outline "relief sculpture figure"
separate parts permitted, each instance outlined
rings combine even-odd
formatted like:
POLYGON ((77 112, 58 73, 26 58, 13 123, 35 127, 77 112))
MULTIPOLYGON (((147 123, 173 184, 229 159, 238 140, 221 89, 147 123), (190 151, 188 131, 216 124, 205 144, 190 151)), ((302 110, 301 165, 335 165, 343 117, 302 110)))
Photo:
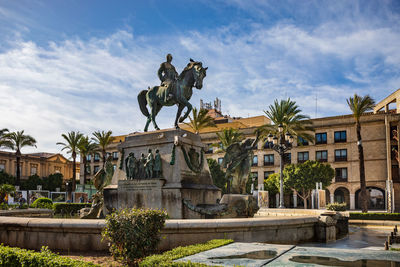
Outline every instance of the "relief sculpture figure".
POLYGON ((162 166, 160 165, 162 164, 161 155, 160 156, 158 148, 155 152, 154 163, 154 177, 159 178, 161 177, 162 166))
POLYGON ((229 179, 232 175, 232 194, 245 194, 246 184, 250 171, 252 162, 253 154, 252 150, 256 148, 259 138, 259 130, 256 134, 256 138, 252 143, 251 139, 247 139, 241 142, 237 142, 229 146, 226 151, 222 164, 226 169, 226 178, 229 179))
POLYGON ((146 161, 147 161, 145 156, 143 152, 141 155, 141 158, 139 159, 138 168, 138 179, 144 179, 146 177, 145 166, 146 161))
POLYGON ((153 178, 154 159, 151 148, 150 150, 149 148, 148 153, 148 154, 145 165, 144 164, 146 174, 146 178, 150 179, 153 178))
POLYGON ((137 168, 138 163, 137 159, 134 157, 134 153, 132 151, 125 160, 126 173, 127 179, 131 180, 137 177, 138 167, 137 168))

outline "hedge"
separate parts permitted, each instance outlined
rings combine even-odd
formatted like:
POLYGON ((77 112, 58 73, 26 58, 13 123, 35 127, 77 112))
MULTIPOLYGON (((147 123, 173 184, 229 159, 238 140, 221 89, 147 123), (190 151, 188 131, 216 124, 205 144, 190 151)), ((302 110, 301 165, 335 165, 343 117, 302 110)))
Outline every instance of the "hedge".
POLYGON ((71 215, 77 213, 80 209, 85 208, 90 208, 92 204, 88 203, 54 203, 53 205, 53 209, 56 215, 57 214, 67 214, 71 215))
POLYGON ((178 247, 164 253, 155 255, 149 256, 139 263, 139 266, 208 266, 204 264, 193 263, 187 262, 188 263, 182 262, 174 262, 174 260, 188 256, 219 247, 235 242, 230 239, 215 239, 207 242, 206 243, 191 245, 183 247, 178 247))
POLYGON ((43 197, 44 198, 39 198, 34 201, 31 206, 33 208, 48 209, 52 209, 53 207, 53 201, 51 199, 43 197))
POLYGON ((85 267, 100 266, 95 264, 72 259, 67 257, 60 256, 52 252, 46 247, 42 247, 41 252, 37 252, 30 250, 23 249, 15 247, 11 247, 5 246, 2 243, 0 246, 0 266, 14 267, 21 266, 44 267, 57 267, 61 266, 70 267, 85 267))
POLYGON ((400 213, 368 213, 354 212, 350 212, 350 219, 365 220, 389 220, 400 221, 400 213))
POLYGON ((341 203, 333 202, 335 203, 328 204, 327 203, 326 208, 327 210, 336 211, 346 211, 347 207, 347 204, 345 203, 341 203))

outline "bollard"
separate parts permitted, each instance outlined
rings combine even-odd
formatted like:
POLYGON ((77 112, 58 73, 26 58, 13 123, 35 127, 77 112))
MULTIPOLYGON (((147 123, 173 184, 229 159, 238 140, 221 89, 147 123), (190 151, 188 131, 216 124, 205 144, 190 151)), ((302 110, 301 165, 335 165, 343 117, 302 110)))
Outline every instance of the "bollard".
POLYGON ((385 245, 385 250, 389 250, 389 245, 388 241, 385 241, 384 247, 385 245))
POLYGON ((396 235, 398 231, 397 226, 396 224, 394 230, 394 231, 396 235))

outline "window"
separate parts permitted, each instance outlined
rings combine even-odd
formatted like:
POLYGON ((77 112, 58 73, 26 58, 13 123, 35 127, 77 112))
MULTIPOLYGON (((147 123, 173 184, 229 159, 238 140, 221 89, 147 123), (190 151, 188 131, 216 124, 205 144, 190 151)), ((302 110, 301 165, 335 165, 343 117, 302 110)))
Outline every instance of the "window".
POLYGON ((118 152, 113 152, 112 154, 113 160, 118 160, 118 152))
POLYGON ((86 166, 86 174, 91 174, 91 167, 90 166, 86 166))
POLYGON ((264 179, 266 179, 272 174, 274 174, 274 171, 265 171, 264 174, 264 179))
POLYGON ((400 182, 399 167, 398 165, 392 165, 392 178, 393 182, 400 182))
POLYGON ((218 164, 221 165, 222 165, 223 159, 225 158, 220 157, 222 158, 218 158, 218 164))
POLYGON ((37 164, 31 164, 31 168, 30 175, 34 175, 37 174, 37 170, 38 166, 37 164))
POLYGON ((324 151, 316 151, 316 161, 322 162, 326 162, 328 161, 328 157, 327 150, 322 150, 324 151))
POLYGON ((274 165, 274 155, 272 154, 267 154, 269 155, 264 155, 264 166, 267 166, 274 165))
POLYGON ((94 166, 94 174, 95 174, 99 171, 100 167, 98 166, 94 166))
POLYGON ((300 146, 305 146, 309 145, 308 141, 301 137, 298 137, 297 141, 297 145, 300 146))
POLYGON ((391 159, 394 160, 395 160, 397 155, 398 147, 397 145, 391 145, 391 159))
POLYGON ((251 175, 253 176, 251 176, 254 181, 258 181, 258 172, 251 172, 251 175))
POLYGON ((308 160, 309 160, 309 152, 298 152, 298 163, 302 163, 308 160))
POLYGON ((346 131, 335 131, 334 134, 334 139, 335 143, 346 142, 346 131))
POLYGON ((213 153, 213 149, 212 144, 207 144, 208 148, 207 146, 207 151, 204 153, 208 154, 212 154, 213 153))
POLYGON ((347 161, 347 149, 338 149, 336 150, 335 151, 335 161, 347 161))
POLYGON ((397 126, 391 126, 390 129, 390 139, 393 140, 394 140, 394 136, 398 135, 397 134, 397 126))
POLYGON ((347 172, 347 168, 336 168, 335 171, 335 182, 347 182, 348 175, 347 172))
POLYGON ((86 158, 87 162, 91 162, 91 155, 90 154, 86 156, 86 158))
POLYGON ((0 160, 0 172, 3 171, 5 171, 5 167, 6 161, 2 160, 1 162, 0 160))
POLYGON ((113 167, 114 173, 116 171, 116 167, 117 167, 114 163, 113 167))
POLYGON ((316 144, 327 144, 327 133, 318 133, 315 135, 316 139, 316 144))
POLYGON ((255 155, 254 154, 252 162, 252 166, 257 166, 258 164, 258 157, 259 156, 255 155))
POLYGON ((291 153, 284 153, 283 158, 284 163, 287 164, 291 164, 291 153))
POLYGON ((271 142, 266 141, 268 140, 263 141, 265 142, 263 146, 264 149, 270 149, 272 147, 273 143, 271 142))
POLYGON ((94 156, 94 162, 99 162, 100 160, 100 155, 97 153, 95 153, 94 156))

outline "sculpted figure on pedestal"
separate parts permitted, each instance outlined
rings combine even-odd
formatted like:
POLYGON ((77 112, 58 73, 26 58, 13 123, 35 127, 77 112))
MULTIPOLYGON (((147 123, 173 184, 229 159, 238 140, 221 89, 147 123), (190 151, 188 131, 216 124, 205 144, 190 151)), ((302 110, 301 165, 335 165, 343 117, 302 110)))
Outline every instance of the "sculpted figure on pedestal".
POLYGON ((150 150, 149 148, 148 153, 149 153, 147 157, 146 162, 144 166, 145 166, 146 178, 150 179, 153 178, 154 159, 151 148, 150 150))

